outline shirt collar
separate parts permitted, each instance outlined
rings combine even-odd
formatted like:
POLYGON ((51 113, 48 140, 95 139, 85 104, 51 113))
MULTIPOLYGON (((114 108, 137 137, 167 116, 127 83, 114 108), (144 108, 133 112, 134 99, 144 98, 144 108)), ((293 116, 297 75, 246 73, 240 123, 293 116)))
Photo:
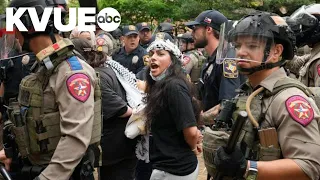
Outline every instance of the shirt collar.
POLYGON ((217 47, 212 54, 212 55, 208 57, 208 61, 211 62, 216 60, 217 47))
POLYGON ((138 54, 139 49, 140 45, 138 45, 138 47, 132 51, 133 52, 128 53, 125 51, 125 47, 123 46, 120 51, 121 54, 128 54, 126 55, 133 54, 138 54))
POLYGON ((271 74, 266 78, 262 81, 261 81, 259 85, 263 87, 272 92, 275 85, 278 80, 282 78, 287 76, 287 75, 284 69, 281 66, 281 68, 277 70, 271 74))

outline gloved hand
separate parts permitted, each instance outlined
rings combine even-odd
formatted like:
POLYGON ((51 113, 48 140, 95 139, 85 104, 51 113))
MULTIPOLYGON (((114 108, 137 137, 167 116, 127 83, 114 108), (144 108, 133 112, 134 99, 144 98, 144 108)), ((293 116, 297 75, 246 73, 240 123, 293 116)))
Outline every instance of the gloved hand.
POLYGON ((235 150, 233 153, 229 154, 225 152, 225 148, 223 147, 218 148, 215 155, 214 162, 215 165, 217 170, 221 173, 226 176, 233 177, 243 177, 247 167, 247 161, 241 151, 239 147, 240 146, 236 146, 235 150))

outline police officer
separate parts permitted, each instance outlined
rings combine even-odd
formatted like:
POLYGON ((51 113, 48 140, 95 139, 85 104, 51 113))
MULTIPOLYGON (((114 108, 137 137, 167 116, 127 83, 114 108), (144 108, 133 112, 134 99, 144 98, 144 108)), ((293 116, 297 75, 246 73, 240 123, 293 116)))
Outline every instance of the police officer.
MULTIPOLYGON (((16 101, 18 97, 19 87, 22 78, 30 73, 30 69, 32 65, 35 61, 35 56, 33 53, 29 53, 21 52, 21 47, 13 34, 4 34, 0 36, 0 42, 4 40, 12 44, 12 47, 5 46, 1 46, 0 51, 0 77, 1 85, 0 89, 1 93, 0 110, 1 127, 0 132, 0 144, 3 145, 3 135, 4 137, 4 143, 8 143, 6 141, 8 134, 3 134, 3 122, 8 120, 7 108, 9 105, 9 100, 13 99, 16 101)), ((11 151, 13 156, 12 162, 10 165, 10 174, 13 179, 21 179, 21 171, 22 165, 19 160, 17 151, 11 151)), ((0 23, 0 30, 6 27, 1 28, 1 21, 0 23)), ((6 168, 9 168, 8 164, 6 168)))
POLYGON ((237 89, 240 85, 240 79, 236 67, 235 62, 228 63, 224 64, 216 64, 216 50, 218 46, 219 42, 219 37, 220 25, 229 20, 226 17, 218 11, 214 10, 208 10, 202 12, 196 17, 195 21, 189 22, 185 24, 194 31, 192 33, 193 36, 195 48, 205 48, 206 52, 210 55, 203 69, 201 79, 199 85, 201 85, 198 90, 200 91, 204 114, 202 116, 205 124, 213 124, 213 118, 217 113, 219 109, 219 105, 222 100, 226 99, 230 99, 236 95, 235 89, 237 89), (207 110, 212 109, 209 111, 207 110))
POLYGON ((283 67, 284 59, 292 59, 294 55, 295 38, 290 29, 281 17, 267 12, 257 12, 246 16, 240 20, 233 30, 229 32, 228 41, 234 44, 236 52, 238 70, 242 73, 248 75, 248 84, 243 86, 241 95, 237 98, 237 110, 245 110, 252 112, 245 124, 239 138, 240 143, 236 147, 235 151, 230 154, 227 153, 225 147, 219 147, 215 153, 214 164, 217 170, 225 176, 234 177, 237 179, 248 179, 252 180, 257 179, 297 179, 301 180, 306 179, 318 180, 320 177, 320 159, 319 155, 320 149, 320 135, 319 130, 320 124, 319 117, 319 111, 315 102, 310 95, 306 94, 305 87, 297 81, 288 77, 283 67))
POLYGON ((194 41, 191 33, 190 32, 182 34, 179 38, 178 36, 179 42, 179 46, 180 50, 183 54, 183 65, 185 68, 188 75, 189 73, 192 82, 195 83, 197 83, 199 81, 202 65, 205 60, 205 58, 199 50, 195 49, 194 45, 194 41))
POLYGON ((138 23, 136 26, 139 32, 140 43, 140 47, 141 45, 145 50, 149 46, 152 36, 151 28, 149 24, 145 22, 141 22, 143 23, 138 23))
POLYGON ((288 23, 296 35, 297 47, 302 47, 307 45, 312 48, 311 53, 303 56, 295 56, 294 60, 288 62, 287 66, 289 70, 298 75, 301 82, 307 86, 312 87, 320 87, 320 42, 319 44, 320 36, 320 17, 319 13, 320 9, 320 4, 313 4, 308 6, 303 6, 294 12, 287 20, 288 23))
MULTIPOLYGON (((21 173, 26 173, 24 179, 39 179, 43 180, 52 179, 68 179, 72 176, 73 179, 93 179, 93 169, 92 161, 88 147, 100 142, 101 132, 101 109, 99 87, 98 81, 94 70, 84 61, 74 56, 72 51, 73 45, 69 39, 62 39, 53 25, 53 14, 44 32, 35 32, 30 29, 34 29, 33 24, 28 20, 30 18, 27 12, 21 21, 29 31, 27 32, 20 32, 17 28, 15 31, 23 50, 30 50, 36 54, 37 60, 37 66, 32 74, 24 78, 20 84, 19 99, 18 97, 19 104, 12 103, 13 114, 9 117, 12 124, 11 130, 15 134, 15 138, 20 154, 26 163, 21 173)), ((14 8, 27 7, 36 7, 37 16, 41 17, 46 7, 61 7, 60 4, 66 5, 65 1, 19 0, 12 0, 9 6, 14 8)), ((7 44, 1 44, 2 47, 7 44)))
POLYGON ((143 58, 147 53, 146 50, 139 45, 139 38, 138 34, 139 34, 137 29, 136 26, 132 25, 127 25, 129 26, 124 26, 123 30, 124 40, 124 46, 117 51, 112 55, 112 58, 116 61, 117 61, 122 65, 127 68, 135 74, 137 74, 144 67, 143 58))

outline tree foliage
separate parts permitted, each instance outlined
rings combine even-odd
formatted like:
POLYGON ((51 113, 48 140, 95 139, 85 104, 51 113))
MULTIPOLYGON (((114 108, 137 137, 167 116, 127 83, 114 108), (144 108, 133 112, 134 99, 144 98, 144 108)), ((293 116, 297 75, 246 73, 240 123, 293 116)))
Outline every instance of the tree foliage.
POLYGON ((168 18, 175 21, 193 19, 200 13, 205 10, 211 9, 215 9, 220 11, 230 19, 239 19, 243 16, 254 11, 258 10, 272 12, 276 13, 282 16, 286 16, 289 15, 302 5, 306 5, 317 2, 314 0, 115 0, 98 0, 99 8, 112 7, 118 10, 122 17, 122 23, 127 24, 132 24, 143 21, 152 22, 156 20, 160 22, 168 18))
POLYGON ((5 13, 5 9, 7 5, 7 0, 0 0, 0 14, 4 14, 5 13))
MULTIPOLYGON (((258 10, 273 12, 283 16, 288 16, 298 8, 303 5, 307 5, 313 3, 320 3, 320 0, 97 0, 99 8, 112 7, 116 9, 120 12, 122 19, 122 24, 134 24, 143 21, 154 23, 163 21, 167 19, 175 21, 188 20, 193 19, 200 13, 205 10, 211 9, 215 9, 221 12, 230 19, 239 19, 243 16, 253 11, 258 10)), ((68 0, 69 7, 79 7, 79 3, 78 0, 68 0)), ((0 13, 4 13, 7 0, 0 0, 0 13)))

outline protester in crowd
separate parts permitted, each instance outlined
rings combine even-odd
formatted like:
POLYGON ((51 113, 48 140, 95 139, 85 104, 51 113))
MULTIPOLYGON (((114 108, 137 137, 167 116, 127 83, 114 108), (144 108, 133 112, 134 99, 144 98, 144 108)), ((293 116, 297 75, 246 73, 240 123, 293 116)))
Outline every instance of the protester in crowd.
MULTIPOLYGON (((150 57, 149 59, 149 55, 145 55, 144 57, 143 55, 143 59, 145 67, 140 71, 136 74, 137 79, 144 81, 146 80, 146 78, 147 74, 146 73, 148 68, 150 57)), ((167 33, 161 32, 159 32, 152 36, 152 37, 150 41, 150 43, 154 42, 157 39, 167 40, 167 39, 172 42, 174 41, 171 36, 167 33)))
POLYGON ((187 80, 186 75, 182 68, 181 60, 182 56, 177 46, 168 40, 155 40, 148 48, 150 58, 149 67, 147 72, 146 103, 146 109, 147 125, 148 129, 151 133, 152 138, 149 142, 150 158, 153 168, 152 174, 150 180, 163 179, 173 179, 196 180, 198 175, 198 163, 196 155, 201 151, 201 146, 202 136, 200 132, 197 128, 196 120, 199 113, 195 112, 195 104, 192 97, 190 82, 187 80))

